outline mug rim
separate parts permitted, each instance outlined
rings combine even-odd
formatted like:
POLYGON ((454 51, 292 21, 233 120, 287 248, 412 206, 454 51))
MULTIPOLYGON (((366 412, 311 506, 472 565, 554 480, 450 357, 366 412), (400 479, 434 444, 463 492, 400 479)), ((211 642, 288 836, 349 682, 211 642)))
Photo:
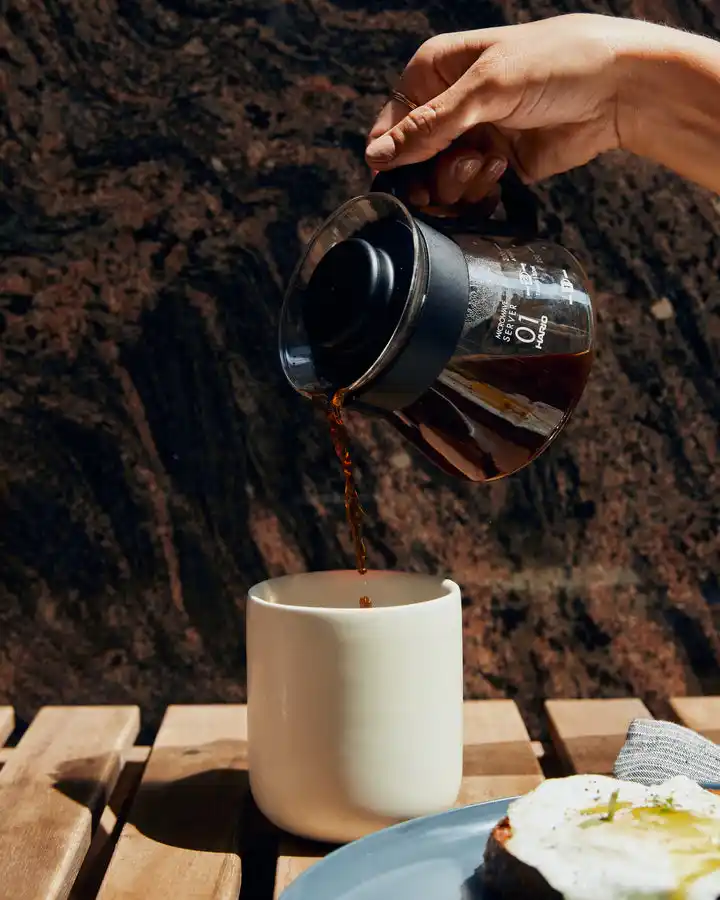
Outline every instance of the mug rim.
POLYGON ((347 615, 358 616, 401 614, 403 610, 426 607, 456 597, 461 600, 460 586, 454 580, 438 575, 393 570, 369 569, 367 575, 401 576, 433 580, 437 582, 438 588, 446 592, 439 596, 417 602, 412 602, 391 606, 365 607, 355 606, 351 607, 311 606, 273 602, 264 599, 256 593, 262 585, 287 579, 349 573, 355 573, 354 569, 333 569, 290 574, 268 578, 254 584, 246 592, 247 601, 262 607, 297 613, 322 615, 343 616, 347 615))

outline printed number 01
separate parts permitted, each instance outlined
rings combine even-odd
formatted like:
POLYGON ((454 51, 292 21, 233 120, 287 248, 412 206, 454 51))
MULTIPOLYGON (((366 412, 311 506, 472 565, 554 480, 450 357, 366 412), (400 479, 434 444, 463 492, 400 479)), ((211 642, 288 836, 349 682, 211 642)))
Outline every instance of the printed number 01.
MULTIPOLYGON (((515 336, 517 340, 523 343, 532 343, 536 341, 537 337, 536 331, 526 326, 518 326, 515 330, 515 336)), ((522 315, 518 315, 518 321, 524 321, 539 325, 539 320, 536 318, 529 317, 522 315)))

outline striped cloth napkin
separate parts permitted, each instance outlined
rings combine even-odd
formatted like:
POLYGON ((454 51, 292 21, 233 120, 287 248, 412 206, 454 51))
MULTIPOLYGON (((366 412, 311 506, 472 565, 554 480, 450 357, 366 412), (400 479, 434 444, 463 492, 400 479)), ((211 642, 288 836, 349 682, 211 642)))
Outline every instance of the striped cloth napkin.
POLYGON ((708 739, 689 729, 671 722, 648 719, 635 719, 630 724, 625 743, 616 760, 613 774, 620 779, 640 783, 647 786, 658 784, 679 775, 683 775, 701 784, 720 786, 720 747, 708 739))

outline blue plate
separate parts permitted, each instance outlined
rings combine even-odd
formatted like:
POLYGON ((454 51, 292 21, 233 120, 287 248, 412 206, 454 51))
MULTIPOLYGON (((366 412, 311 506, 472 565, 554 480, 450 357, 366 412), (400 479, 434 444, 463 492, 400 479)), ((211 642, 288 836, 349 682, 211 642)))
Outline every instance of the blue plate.
POLYGON ((303 874, 282 893, 281 900, 483 900, 482 879, 475 874, 482 861, 486 843, 492 829, 506 814, 511 798, 461 808, 403 823, 377 832, 334 851, 303 874))
MULTIPOLYGON (((280 900, 484 900, 481 867, 486 842, 494 826, 506 815, 509 805, 515 797, 465 807, 403 823, 380 831, 338 849, 310 868, 282 893, 280 900)), ((720 790, 720 785, 703 784, 706 789, 720 790)))

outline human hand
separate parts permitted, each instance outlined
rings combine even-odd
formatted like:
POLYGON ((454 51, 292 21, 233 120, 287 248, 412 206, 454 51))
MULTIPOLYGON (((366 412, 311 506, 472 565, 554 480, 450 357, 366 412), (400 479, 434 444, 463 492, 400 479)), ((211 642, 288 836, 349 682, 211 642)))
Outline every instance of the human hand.
POLYGON ((432 203, 451 206, 461 201, 476 202, 489 193, 509 162, 527 184, 583 164, 603 152, 623 146, 622 105, 623 60, 651 45, 661 27, 644 22, 578 13, 520 25, 441 35, 423 43, 403 73, 396 90, 418 106, 413 110, 396 98, 387 104, 370 132, 366 158, 371 168, 383 171, 438 157, 423 183, 413 185, 409 196, 419 207, 432 203))

